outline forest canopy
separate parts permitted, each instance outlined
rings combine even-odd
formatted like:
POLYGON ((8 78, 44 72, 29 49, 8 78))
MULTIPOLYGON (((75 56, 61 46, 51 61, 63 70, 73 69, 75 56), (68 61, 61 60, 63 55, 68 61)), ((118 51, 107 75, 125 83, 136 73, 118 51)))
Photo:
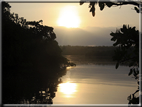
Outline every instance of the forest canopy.
POLYGON ((49 66, 47 67, 54 66, 59 67, 64 64, 64 65, 68 64, 68 60, 64 57, 62 56, 61 52, 62 52, 59 46, 57 41, 55 40, 56 36, 56 35, 53 30, 53 27, 46 26, 41 24, 42 22, 42 20, 36 21, 28 21, 23 17, 19 17, 18 14, 12 13, 10 11, 11 6, 6 2, 2 2, 2 67, 5 68, 12 67, 12 68, 28 67, 32 67, 49 66))

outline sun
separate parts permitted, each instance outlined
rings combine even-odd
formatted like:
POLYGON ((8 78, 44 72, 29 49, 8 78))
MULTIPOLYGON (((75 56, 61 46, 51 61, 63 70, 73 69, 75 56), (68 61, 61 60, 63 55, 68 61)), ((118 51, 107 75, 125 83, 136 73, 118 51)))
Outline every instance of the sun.
POLYGON ((60 15, 57 21, 57 23, 59 26, 63 26, 69 28, 78 28, 80 24, 80 19, 77 13, 77 10, 75 6, 67 6, 63 8, 62 9, 60 13, 60 15))

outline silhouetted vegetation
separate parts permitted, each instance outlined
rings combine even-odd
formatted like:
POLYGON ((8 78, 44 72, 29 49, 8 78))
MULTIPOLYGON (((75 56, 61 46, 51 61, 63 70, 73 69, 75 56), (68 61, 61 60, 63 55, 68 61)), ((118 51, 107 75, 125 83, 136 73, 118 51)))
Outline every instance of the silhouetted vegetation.
POLYGON ((80 0, 80 5, 84 4, 84 3, 89 1, 90 2, 89 6, 90 10, 91 13, 92 11, 92 15, 94 18, 95 14, 95 6, 98 5, 101 11, 106 7, 104 6, 106 6, 110 8, 114 6, 130 5, 133 5, 134 6, 133 11, 134 9, 137 13, 141 13, 142 11, 142 2, 140 1, 135 1, 129 0, 125 1, 127 0, 112 1, 110 0, 106 1, 94 0, 96 1, 88 0, 80 0))
POLYGON ((58 80, 61 76, 65 75, 67 66, 74 66, 74 64, 69 62, 66 58, 62 56, 60 47, 55 39, 56 37, 52 27, 42 25, 42 20, 38 21, 27 21, 23 17, 19 17, 18 14, 10 13, 10 10, 11 6, 6 2, 2 2, 2 103, 4 104, 9 103, 14 104, 14 103, 18 104, 21 99, 29 101, 30 104, 32 100, 36 103, 51 103, 52 98, 54 98, 56 89, 58 84, 58 80), (45 96, 35 94, 36 92, 37 93, 42 90, 47 92, 45 96), (43 97, 49 97, 44 99, 43 98, 43 97))
POLYGON ((11 72, 4 76, 3 78, 3 82, 2 93, 3 91, 2 102, 4 104, 51 104, 53 103, 53 99, 56 95, 57 89, 58 84, 62 82, 61 77, 66 74, 66 69, 61 69, 53 68, 51 69, 47 68, 46 71, 48 72, 36 73, 29 72, 29 70, 24 70, 22 69, 17 71, 13 70, 10 70, 11 72))
POLYGON ((60 67, 61 64, 68 64, 67 59, 63 58, 61 54, 61 50, 56 40, 55 41, 56 36, 54 32, 53 33, 53 28, 51 27, 41 25, 42 20, 38 21, 26 21, 23 17, 21 18, 18 17, 18 14, 11 14, 10 11, 10 7, 8 3, 3 2, 2 9, 2 23, 2 52, 3 60, 2 58, 3 63, 3 67, 8 67, 6 66, 13 67, 33 67, 38 67, 39 65, 44 66, 56 66, 60 67))
MULTIPOLYGON (((116 65, 116 69, 118 68, 119 64, 124 63, 128 63, 129 65, 129 67, 131 67, 130 71, 128 75, 129 76, 133 74, 134 78, 138 81, 137 82, 139 86, 139 31, 134 28, 136 27, 129 27, 129 24, 128 26, 124 25, 123 26, 123 27, 119 29, 121 30, 116 30, 116 31, 114 34, 113 31, 110 35, 112 36, 112 41, 114 41, 116 42, 112 45, 114 46, 118 46, 118 48, 116 48, 115 53, 113 57, 113 59, 117 61, 116 65)), ((138 90, 136 90, 133 94, 128 97, 129 103, 130 104, 138 104, 139 102, 139 95, 137 98, 135 95, 138 91, 139 93, 139 87, 138 85, 138 90)))
MULTIPOLYGON (((113 32, 109 35, 113 36, 111 40, 116 42, 112 45, 119 47, 115 50, 115 54, 113 58, 116 62, 117 61, 116 65, 116 69, 117 69, 120 63, 128 63, 130 68, 130 72, 128 73, 129 77, 132 73, 135 79, 137 79, 138 82, 137 82, 139 86, 139 31, 134 28, 136 27, 132 27, 132 28, 128 26, 128 27, 125 25, 122 26, 124 27, 114 33, 113 32)), ((94 18, 95 14, 95 6, 98 4, 100 8, 101 12, 105 7, 106 6, 110 8, 114 6, 132 5, 134 6, 133 10, 134 10, 138 13, 142 13, 142 2, 140 1, 123 0, 121 1, 102 1, 96 0, 98 1, 89 1, 90 2, 89 6, 90 10, 91 13, 92 11, 92 15, 94 18)), ((139 93, 139 87, 138 85, 138 90, 136 90, 136 92, 129 96, 128 97, 129 103, 127 104, 139 104, 139 96, 137 97, 135 97, 135 95, 138 91, 139 93)), ((80 2, 80 6, 81 5, 88 1, 87 0, 81 0, 80 2)))

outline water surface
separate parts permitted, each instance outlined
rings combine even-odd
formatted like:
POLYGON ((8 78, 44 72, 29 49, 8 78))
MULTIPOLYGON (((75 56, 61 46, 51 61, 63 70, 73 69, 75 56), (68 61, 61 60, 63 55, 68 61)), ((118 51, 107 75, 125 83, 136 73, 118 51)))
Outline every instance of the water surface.
POLYGON ((128 102, 127 97, 137 89, 137 85, 135 79, 128 76, 129 68, 130 67, 122 66, 121 66, 116 70, 114 65, 93 65, 95 64, 90 65, 84 64, 86 65, 79 65, 75 67, 71 68, 70 67, 66 75, 62 77, 62 79, 63 83, 59 84, 58 87, 56 94, 56 96, 53 101, 55 105, 56 104, 128 104, 128 102))

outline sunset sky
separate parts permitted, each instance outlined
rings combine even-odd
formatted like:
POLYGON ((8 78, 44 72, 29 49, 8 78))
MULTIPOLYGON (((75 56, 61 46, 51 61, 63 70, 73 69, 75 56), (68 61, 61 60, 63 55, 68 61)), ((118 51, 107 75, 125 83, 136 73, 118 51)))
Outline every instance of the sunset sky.
POLYGON ((90 8, 88 3, 81 5, 78 3, 50 3, 52 2, 44 3, 22 3, 18 2, 20 3, 9 3, 11 6, 11 13, 16 13, 20 16, 18 17, 23 17, 28 21, 36 21, 43 20, 43 25, 45 25, 53 27, 55 32, 57 36, 56 40, 58 41, 59 45, 93 45, 98 46, 107 45, 111 46, 114 42, 110 41, 111 37, 110 35, 111 31, 115 32, 115 31, 123 26, 123 24, 130 25, 131 27, 136 26, 136 29, 139 29, 139 14, 134 11, 136 10, 133 10, 134 6, 130 5, 125 6, 111 7, 112 8, 105 7, 103 11, 100 11, 100 10, 97 4, 96 9, 95 16, 94 18, 90 12, 89 13, 90 8))

